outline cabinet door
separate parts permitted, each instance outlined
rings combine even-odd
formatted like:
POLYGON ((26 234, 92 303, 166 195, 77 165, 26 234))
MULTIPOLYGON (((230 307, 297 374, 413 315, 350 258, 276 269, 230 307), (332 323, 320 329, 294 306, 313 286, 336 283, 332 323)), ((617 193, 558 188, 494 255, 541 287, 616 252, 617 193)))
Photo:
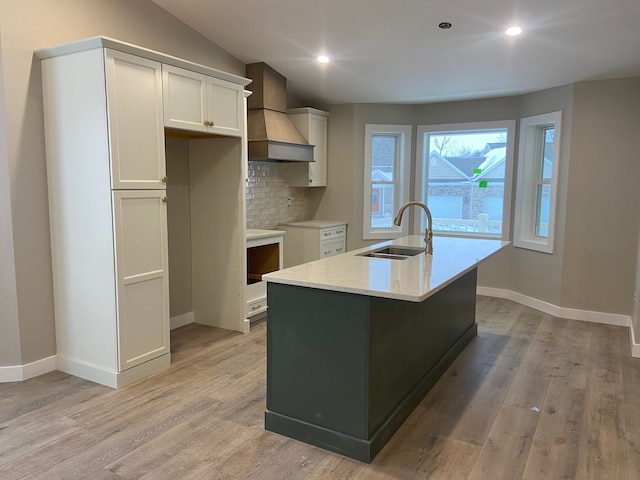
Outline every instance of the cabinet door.
POLYGON ((242 128, 242 109, 244 102, 243 90, 239 85, 226 81, 209 77, 207 84, 207 91, 209 110, 208 118, 212 124, 208 127, 210 132, 223 135, 234 136, 241 136, 242 128))
POLYGON ((154 191, 113 191, 114 228, 116 251, 116 260, 118 357, 120 372, 169 352, 169 299, 166 207, 164 190, 154 191))
POLYGON ((314 162, 309 164, 309 186, 327 186, 327 117, 318 115, 311 114, 309 117, 309 130, 308 143, 315 145, 314 152, 314 162))
POLYGON ((162 68, 163 82, 164 122, 165 127, 195 131, 206 132, 208 127, 204 124, 208 115, 206 98, 207 92, 207 77, 201 74, 164 64, 162 68))
POLYGON ((319 110, 308 108, 302 108, 289 110, 289 117, 294 124, 312 146, 314 144, 314 162, 306 163, 302 162, 289 164, 289 182, 290 186, 309 187, 325 187, 327 184, 327 137, 328 113, 319 110))
POLYGON ((162 85, 161 64, 156 62, 120 52, 106 49, 105 54, 107 86, 108 120, 111 167, 111 185, 113 189, 157 189, 165 188, 166 176, 162 103, 162 85))

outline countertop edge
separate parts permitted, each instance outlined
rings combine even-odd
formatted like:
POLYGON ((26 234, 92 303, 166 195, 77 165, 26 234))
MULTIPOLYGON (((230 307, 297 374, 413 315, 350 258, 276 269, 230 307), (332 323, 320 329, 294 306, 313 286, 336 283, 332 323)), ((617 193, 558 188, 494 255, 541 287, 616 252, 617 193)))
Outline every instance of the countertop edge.
MULTIPOLYGON (((464 266, 452 269, 451 275, 444 280, 440 280, 436 285, 417 295, 407 292, 368 288, 343 283, 319 280, 310 273, 307 278, 296 278, 288 272, 301 266, 291 268, 273 272, 262 276, 267 282, 361 295, 413 302, 422 302, 456 280, 472 270, 511 244, 511 241, 489 240, 497 244, 490 247, 494 250, 487 253, 481 253, 479 258, 474 252, 468 256, 474 260, 467 260, 464 266)), ((347 257, 361 256, 360 254, 391 244, 402 246, 415 245, 417 237, 421 240, 421 236, 409 236, 347 252, 341 255, 311 262, 304 267, 312 272, 314 268, 322 267, 324 262, 348 261, 347 257)), ((444 244, 461 242, 468 243, 472 247, 474 243, 479 244, 488 241, 485 239, 461 239, 440 237, 440 243, 444 244)), ((422 263, 418 264, 419 259, 413 257, 406 260, 381 260, 389 262, 414 262, 414 268, 422 275, 430 274, 430 269, 421 267, 422 263)), ((379 259, 372 259, 365 257, 361 257, 362 261, 382 261, 379 259)), ((437 249, 433 255, 438 255, 437 249)))

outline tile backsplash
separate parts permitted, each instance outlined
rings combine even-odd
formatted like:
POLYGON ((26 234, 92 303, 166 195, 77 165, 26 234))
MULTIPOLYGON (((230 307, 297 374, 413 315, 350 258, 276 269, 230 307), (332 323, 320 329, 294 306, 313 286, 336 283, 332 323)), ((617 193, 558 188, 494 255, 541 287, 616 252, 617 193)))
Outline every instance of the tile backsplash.
POLYGON ((290 187, 288 181, 288 163, 249 161, 248 166, 248 182, 246 190, 246 216, 247 228, 262 229, 277 229, 279 223, 303 220, 307 219, 309 214, 309 193, 307 188, 295 187, 290 187))

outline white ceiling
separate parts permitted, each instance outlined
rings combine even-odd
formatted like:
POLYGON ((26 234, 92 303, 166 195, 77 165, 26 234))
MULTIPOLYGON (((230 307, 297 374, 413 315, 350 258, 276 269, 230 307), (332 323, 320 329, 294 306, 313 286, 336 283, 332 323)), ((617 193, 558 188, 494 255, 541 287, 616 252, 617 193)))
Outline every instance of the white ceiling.
POLYGON ((265 62, 288 78, 288 88, 298 95, 324 104, 347 103, 420 103, 500 96, 534 91, 583 80, 640 75, 640 0, 152 0, 157 4, 245 63, 265 62), (515 22, 525 30, 519 37, 507 37, 503 31, 515 22), (321 53, 327 53, 333 60, 329 65, 316 64, 315 57, 321 53), (454 26, 447 31, 437 28, 441 21, 451 22, 454 26))

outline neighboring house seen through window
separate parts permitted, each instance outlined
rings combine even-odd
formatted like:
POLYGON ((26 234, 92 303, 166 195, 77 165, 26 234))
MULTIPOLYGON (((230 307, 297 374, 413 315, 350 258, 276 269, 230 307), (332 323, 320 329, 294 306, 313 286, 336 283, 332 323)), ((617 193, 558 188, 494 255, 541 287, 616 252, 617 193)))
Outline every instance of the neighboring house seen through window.
MULTIPOLYGON (((432 214, 434 234, 497 238, 508 239, 511 197, 511 188, 515 127, 515 121, 488 122, 426 126, 418 126, 417 140, 416 197, 427 204, 432 214)), ((415 230, 423 230, 426 225, 425 215, 416 209, 415 230)))

